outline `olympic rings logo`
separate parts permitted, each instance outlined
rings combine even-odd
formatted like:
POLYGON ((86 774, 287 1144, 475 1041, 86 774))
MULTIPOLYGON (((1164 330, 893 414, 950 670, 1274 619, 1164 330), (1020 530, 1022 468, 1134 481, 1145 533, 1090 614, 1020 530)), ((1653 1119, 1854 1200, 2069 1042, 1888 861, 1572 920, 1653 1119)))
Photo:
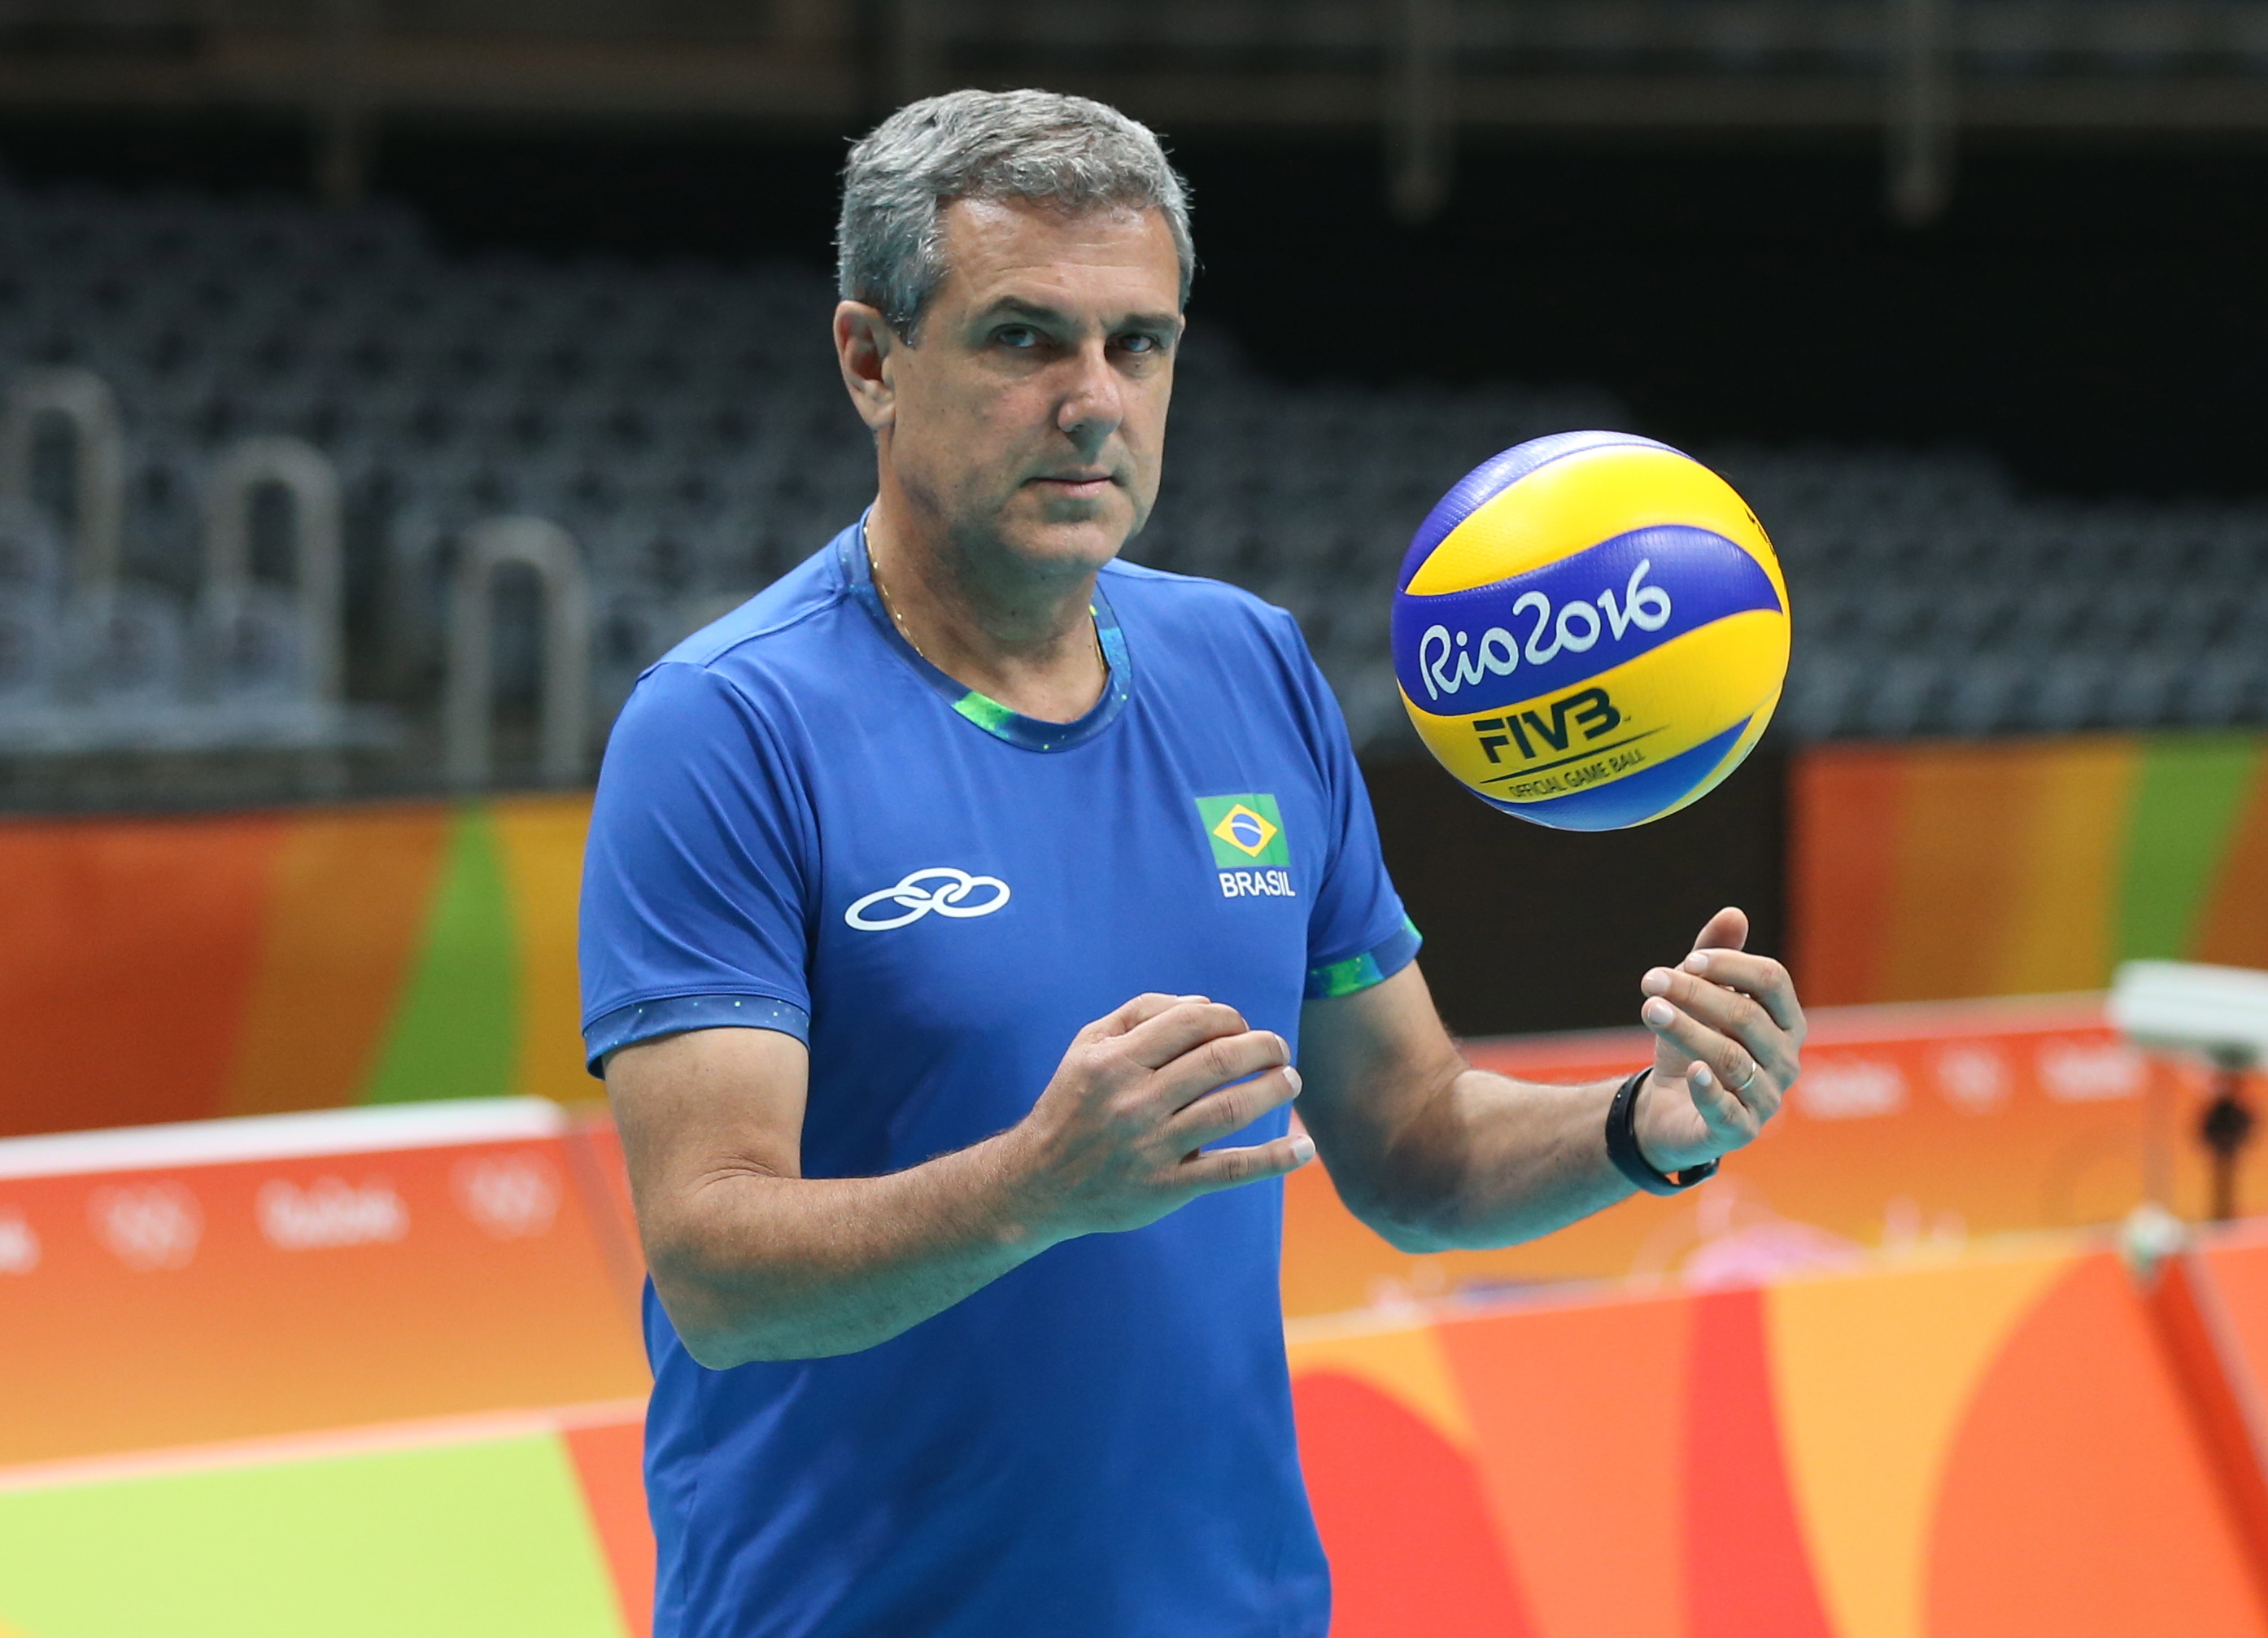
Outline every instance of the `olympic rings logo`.
POLYGON ((968 919, 990 914, 1008 903, 1012 889, 999 878, 942 867, 914 870, 894 886, 865 896, 849 906, 843 917, 850 927, 867 931, 888 930, 917 921, 932 911, 952 919, 968 919), (901 906, 901 913, 883 918, 870 917, 867 911, 886 903, 901 906), (942 882, 942 886, 924 887, 923 882, 942 882), (979 902, 969 903, 972 895, 980 895, 979 902))

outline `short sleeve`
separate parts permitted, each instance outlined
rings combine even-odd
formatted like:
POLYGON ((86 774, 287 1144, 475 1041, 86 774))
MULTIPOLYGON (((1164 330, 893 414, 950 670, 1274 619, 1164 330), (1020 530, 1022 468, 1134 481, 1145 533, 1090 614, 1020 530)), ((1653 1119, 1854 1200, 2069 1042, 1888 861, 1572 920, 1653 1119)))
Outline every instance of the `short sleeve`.
POLYGON ((1422 938, 1404 910, 1383 860, 1370 799, 1337 701, 1295 631, 1294 678, 1302 727, 1314 755, 1326 804, 1328 850, 1309 916, 1306 1000, 1327 999, 1352 993, 1390 978, 1416 957, 1422 938))
POLYGON ((693 1029, 741 1026, 777 1029, 808 1040, 810 910, 818 841, 809 802, 773 727, 741 691, 703 666, 665 661, 640 680, 609 739, 593 805, 582 889, 579 949, 586 1062, 597 1075, 609 1053, 633 1042, 693 1029))

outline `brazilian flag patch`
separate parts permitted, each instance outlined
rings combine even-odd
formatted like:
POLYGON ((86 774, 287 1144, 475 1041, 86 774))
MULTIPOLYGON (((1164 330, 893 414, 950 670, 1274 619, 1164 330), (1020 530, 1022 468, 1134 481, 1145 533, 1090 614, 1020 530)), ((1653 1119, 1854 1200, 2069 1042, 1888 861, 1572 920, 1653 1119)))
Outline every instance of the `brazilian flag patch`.
POLYGON ((1291 863, 1278 806, 1272 793, 1246 793, 1195 799, 1218 867, 1229 869, 1287 866, 1291 863))

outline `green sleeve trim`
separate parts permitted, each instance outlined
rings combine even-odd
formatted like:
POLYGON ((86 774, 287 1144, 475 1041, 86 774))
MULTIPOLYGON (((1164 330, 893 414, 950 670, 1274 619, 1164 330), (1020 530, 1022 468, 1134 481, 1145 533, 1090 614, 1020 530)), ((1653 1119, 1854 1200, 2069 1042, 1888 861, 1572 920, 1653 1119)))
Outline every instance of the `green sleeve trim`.
POLYGON ((1416 956, 1422 942, 1422 934, 1405 914, 1402 927, 1379 946, 1351 957, 1310 969, 1307 976, 1304 1000, 1336 999, 1371 987, 1402 970, 1416 956))

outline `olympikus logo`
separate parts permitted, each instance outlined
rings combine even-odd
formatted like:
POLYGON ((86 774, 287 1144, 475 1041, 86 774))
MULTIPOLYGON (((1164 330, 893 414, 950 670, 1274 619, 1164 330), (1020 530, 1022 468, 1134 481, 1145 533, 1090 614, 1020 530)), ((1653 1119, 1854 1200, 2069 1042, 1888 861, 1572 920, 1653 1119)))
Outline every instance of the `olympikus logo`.
POLYGON ((1005 906, 1012 891, 1001 878, 973 874, 955 868, 939 867, 911 871, 896 884, 865 896, 846 909, 844 919, 848 926, 864 931, 888 930, 911 924, 933 912, 953 919, 985 916, 1005 906), (896 906, 896 913, 877 913, 886 905, 896 906))

